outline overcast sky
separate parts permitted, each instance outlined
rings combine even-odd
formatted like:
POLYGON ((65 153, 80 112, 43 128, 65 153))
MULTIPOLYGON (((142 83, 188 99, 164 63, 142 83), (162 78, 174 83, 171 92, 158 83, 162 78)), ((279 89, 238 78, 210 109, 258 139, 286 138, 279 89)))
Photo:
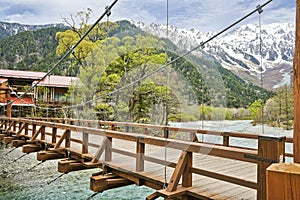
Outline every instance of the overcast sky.
MULTIPOLYGON (((204 31, 215 31, 224 28, 236 20, 242 17, 254 9, 259 4, 263 4, 268 0, 169 0, 169 23, 182 28, 195 28, 204 31)), ((0 21, 11 22, 15 22, 25 24, 37 24, 62 23, 62 17, 68 17, 72 14, 91 8, 94 12, 91 24, 103 13, 105 6, 111 4, 114 0, 0 0, 0 21)), ((147 23, 166 23, 166 0, 119 0, 116 5, 112 10, 111 20, 129 19, 130 20, 141 21, 147 23)), ((274 0, 270 4, 265 7, 262 16, 262 23, 265 24, 280 22, 285 22, 294 24, 295 14, 295 4, 296 0, 274 0)), ((248 19, 245 23, 258 23, 258 14, 248 19)))

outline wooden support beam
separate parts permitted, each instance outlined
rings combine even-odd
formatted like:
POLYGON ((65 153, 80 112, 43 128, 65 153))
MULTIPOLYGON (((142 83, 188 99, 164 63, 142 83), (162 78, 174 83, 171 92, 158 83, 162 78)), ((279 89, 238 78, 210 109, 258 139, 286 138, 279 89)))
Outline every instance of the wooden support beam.
POLYGON ((266 169, 273 163, 275 163, 284 162, 285 148, 285 137, 277 137, 263 136, 259 136, 258 141, 258 156, 257 160, 258 160, 257 181, 258 185, 257 194, 257 200, 265 200, 266 198, 266 169))
POLYGON ((188 157, 188 153, 185 151, 183 151, 180 157, 172 175, 170 181, 166 190, 168 192, 174 192, 177 188, 179 181, 187 164, 188 157))
POLYGON ((106 147, 106 146, 110 141, 109 142, 108 138, 105 138, 102 142, 102 143, 98 149, 92 161, 92 163, 94 163, 98 162, 98 161, 100 158, 106 147))
POLYGON ((39 151, 37 154, 37 160, 39 161, 43 161, 50 160, 59 159, 66 158, 66 156, 62 153, 61 153, 54 151, 39 151))
POLYGON ((154 200, 160 197, 160 195, 156 192, 146 197, 146 200, 154 200))
POLYGON ((46 127, 42 126, 37 130, 39 131, 35 132, 36 133, 32 136, 31 141, 37 140, 36 139, 40 133, 41 133, 43 129, 46 129, 44 128, 46 127))
POLYGON ((83 170, 88 169, 83 163, 76 160, 64 159, 58 162, 58 171, 62 173, 67 173, 69 172, 83 170))
POLYGON ((16 139, 16 137, 14 136, 10 136, 8 137, 4 137, 3 139, 3 143, 8 144, 12 142, 12 141, 16 139))
POLYGON ((12 146, 17 148, 24 145, 28 143, 27 141, 21 140, 13 140, 12 142, 12 146))
POLYGON ((9 125, 5 131, 6 132, 10 131, 10 130, 16 122, 14 121, 12 121, 9 125))
POLYGON ((41 145, 29 144, 25 144, 27 145, 23 145, 22 150, 23 153, 28 153, 37 152, 41 150, 42 149, 41 145))
POLYGON ((55 149, 59 148, 63 141, 63 139, 64 141, 66 137, 69 131, 70 130, 65 130, 65 131, 62 135, 59 140, 54 147, 54 149, 55 149))
POLYGON ((160 196, 161 196, 167 199, 172 199, 177 198, 181 199, 182 196, 186 196, 187 195, 187 191, 192 189, 192 187, 178 187, 172 192, 167 191, 167 189, 158 190, 156 193, 160 196))
MULTIPOLYGON (((21 127, 19 127, 18 133, 17 131, 16 135, 20 135, 23 130, 25 129, 26 130, 27 128, 27 131, 24 132, 27 132, 28 135, 28 127, 28 123, 24 123, 24 125, 23 123, 21 127)), ((25 134, 25 135, 26 135, 27 134, 25 134)))
POLYGON ((110 189, 112 189, 125 186, 132 184, 134 184, 133 182, 125 178, 120 177, 116 175, 110 174, 106 174, 102 175, 92 176, 90 179, 90 189, 95 192, 101 192, 110 189))
POLYGON ((1 140, 5 139, 3 138, 6 137, 6 134, 0 134, 0 140, 1 140))

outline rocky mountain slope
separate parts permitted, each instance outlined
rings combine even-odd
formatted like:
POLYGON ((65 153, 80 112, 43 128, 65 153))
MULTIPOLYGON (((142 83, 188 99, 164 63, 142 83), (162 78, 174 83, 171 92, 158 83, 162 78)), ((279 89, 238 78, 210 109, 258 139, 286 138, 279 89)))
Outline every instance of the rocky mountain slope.
POLYGON ((52 27, 59 28, 65 28, 64 24, 56 24, 38 25, 25 25, 17 23, 14 23, 0 22, 0 40, 17 34, 26 31, 33 31, 41 29, 50 28, 54 28, 52 27))
MULTIPOLYGON (((262 76, 264 88, 273 89, 285 84, 290 84, 294 49, 294 43, 295 29, 293 25, 285 23, 287 24, 275 24, 263 25, 260 33, 260 27, 250 24, 238 27, 217 38, 206 45, 204 49, 199 49, 193 54, 199 54, 213 57, 213 58, 221 63, 223 67, 230 70, 242 78, 250 80, 260 85, 262 76)), ((204 32, 194 29, 189 30, 178 28, 174 26, 169 26, 169 30, 168 39, 175 43, 180 50, 189 50, 197 45, 213 36, 217 32, 204 32)), ((167 28, 166 25, 158 24, 145 24, 141 22, 131 22, 136 26, 149 33, 162 37, 166 37, 167 28)))

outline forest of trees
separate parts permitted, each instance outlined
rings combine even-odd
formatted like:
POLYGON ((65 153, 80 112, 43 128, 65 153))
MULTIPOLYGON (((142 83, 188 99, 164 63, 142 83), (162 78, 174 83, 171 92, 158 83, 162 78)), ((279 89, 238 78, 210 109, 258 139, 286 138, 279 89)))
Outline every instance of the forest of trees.
MULTIPOLYGON (((176 53, 176 47, 168 40, 155 37, 147 34, 125 20, 116 23, 108 22, 99 23, 74 51, 53 73, 57 74, 78 76, 81 81, 71 87, 65 98, 72 98, 72 105, 78 105, 74 117, 85 117, 109 120, 118 120, 161 124, 167 121, 179 121, 235 119, 254 119, 254 123, 259 123, 263 121, 273 126, 282 126, 288 129, 292 127, 293 113, 292 90, 288 87, 283 87, 272 93, 238 77, 214 60, 192 55, 179 59, 166 67, 157 70, 167 62, 176 59, 181 52, 176 53), (151 72, 155 75, 146 78, 142 78, 151 72), (168 113, 168 119, 164 118, 168 113)), ((51 28, 24 32, 0 41, 0 62, 4 68, 11 69, 42 71, 47 71, 65 52, 69 50, 90 27, 89 22, 91 12, 90 8, 85 12, 80 12, 70 20, 63 19, 69 25, 69 29, 57 28, 51 28)))

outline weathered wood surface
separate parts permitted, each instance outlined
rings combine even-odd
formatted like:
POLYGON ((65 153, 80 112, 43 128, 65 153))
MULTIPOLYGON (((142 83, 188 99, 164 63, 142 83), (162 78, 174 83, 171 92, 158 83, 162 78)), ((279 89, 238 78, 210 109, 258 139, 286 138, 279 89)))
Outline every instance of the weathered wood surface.
POLYGON ((267 170, 267 195, 266 199, 269 200, 279 199, 282 200, 287 200, 300 199, 300 164, 292 163, 275 163, 277 164, 272 164, 267 170))

